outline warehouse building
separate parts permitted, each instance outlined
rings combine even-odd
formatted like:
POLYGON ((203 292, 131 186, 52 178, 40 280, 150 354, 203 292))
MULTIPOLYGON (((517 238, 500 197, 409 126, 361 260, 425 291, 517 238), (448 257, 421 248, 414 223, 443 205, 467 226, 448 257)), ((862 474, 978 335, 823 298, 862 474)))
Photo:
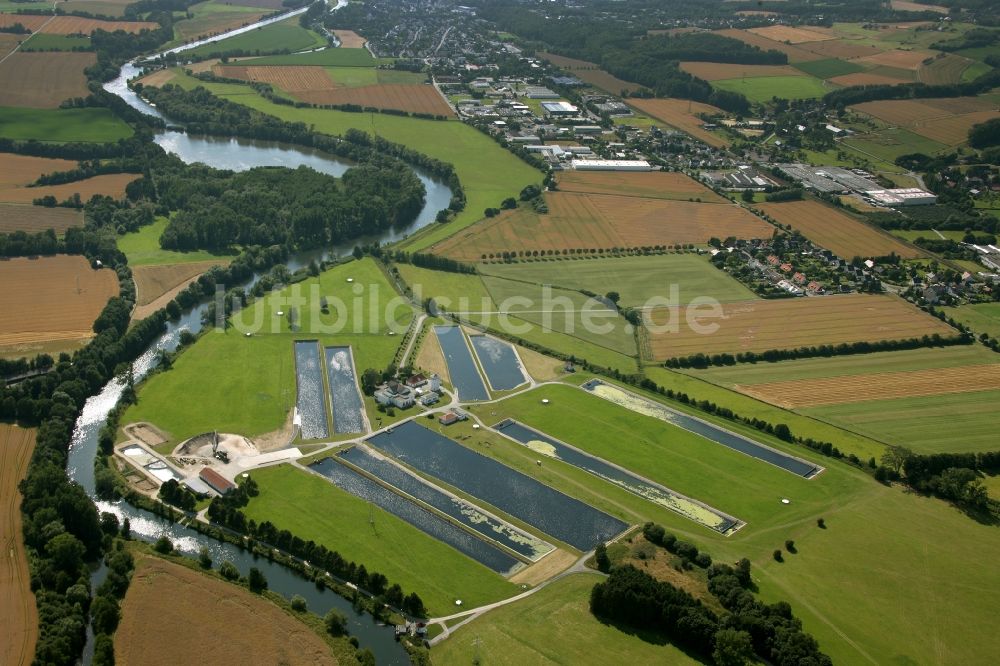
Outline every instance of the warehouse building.
POLYGON ((881 205, 893 207, 900 207, 922 205, 934 205, 937 201, 937 195, 918 188, 897 188, 899 189, 875 190, 866 192, 865 195, 874 202, 881 205))
POLYGON ((571 163, 573 168, 580 171, 651 171, 652 167, 647 161, 643 160, 575 160, 571 163))

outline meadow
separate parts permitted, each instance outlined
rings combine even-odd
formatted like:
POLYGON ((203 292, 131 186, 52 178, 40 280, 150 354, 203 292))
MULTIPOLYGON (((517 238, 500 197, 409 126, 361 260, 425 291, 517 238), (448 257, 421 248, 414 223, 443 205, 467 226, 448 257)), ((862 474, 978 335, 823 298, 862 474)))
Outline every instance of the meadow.
POLYGON ((487 568, 400 519, 343 490, 316 474, 287 465, 254 470, 253 477, 260 489, 260 495, 252 499, 245 511, 247 517, 258 522, 269 520, 280 529, 286 529, 305 540, 312 540, 340 553, 344 558, 364 565, 369 572, 376 571, 386 576, 390 582, 400 584, 406 592, 418 592, 432 616, 452 613, 457 599, 461 599, 464 607, 471 608, 512 596, 519 588, 487 568))
POLYGON ((834 89, 831 85, 824 83, 822 80, 806 76, 768 76, 752 78, 735 78, 711 81, 714 88, 742 94, 752 101, 757 102, 766 102, 775 97, 793 100, 819 98, 834 89))
POLYGON ((800 62, 795 65, 796 68, 810 75, 820 79, 828 79, 840 76, 847 75, 864 71, 863 67, 855 63, 834 58, 818 60, 800 62))
POLYGON ((34 653, 38 632, 38 618, 35 600, 30 584, 29 565, 23 542, 21 519, 21 494, 17 487, 26 474, 35 444, 35 431, 0 422, 0 533, 0 542, 4 547, 4 563, 0 570, 0 611, 5 620, 0 625, 0 662, 7 664, 25 664, 30 662, 34 653))
POLYGON ((866 156, 871 157, 891 163, 898 157, 905 154, 916 152, 932 155, 940 153, 948 149, 947 145, 919 135, 907 129, 900 127, 886 127, 867 133, 855 135, 844 140, 843 145, 856 150, 866 156))
POLYGON ((298 16, 290 19, 261 27, 220 41, 209 43, 186 52, 186 54, 194 58, 204 57, 214 53, 241 51, 252 54, 272 53, 284 50, 299 51, 325 46, 326 40, 316 33, 300 26, 298 16))
POLYGON ((955 307, 946 307, 942 308, 946 315, 968 326, 977 334, 986 333, 995 338, 1000 338, 1000 303, 982 303, 955 307))
POLYGON ((131 136, 132 130, 128 125, 119 119, 108 108, 34 109, 9 107, 0 107, 0 137, 18 140, 33 140, 58 143, 68 142, 107 143, 131 136))
POLYGON ((62 35, 37 33, 32 35, 30 39, 24 41, 20 50, 25 52, 42 51, 71 51, 75 49, 82 50, 89 50, 91 46, 91 41, 89 37, 80 35, 62 35))
POLYGON ((185 252, 170 250, 165 250, 160 247, 159 240, 168 223, 168 217, 156 217, 152 224, 142 227, 136 231, 120 235, 117 240, 118 248, 127 256, 129 265, 134 267, 139 266, 167 265, 202 262, 218 259, 229 261, 230 255, 220 255, 204 250, 196 250, 185 252))

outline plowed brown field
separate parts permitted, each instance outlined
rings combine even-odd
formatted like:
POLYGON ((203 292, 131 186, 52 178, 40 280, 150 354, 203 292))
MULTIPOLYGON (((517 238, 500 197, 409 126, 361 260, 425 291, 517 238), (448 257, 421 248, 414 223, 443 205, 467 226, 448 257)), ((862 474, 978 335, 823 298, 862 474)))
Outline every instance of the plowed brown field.
POLYGON ((218 666, 235 666, 249 663, 300 666, 328 665, 337 663, 328 645, 304 624, 270 602, 242 588, 177 564, 148 556, 137 557, 135 572, 122 605, 122 619, 114 637, 115 661, 121 666, 168 666, 174 664, 212 664, 218 666))
POLYGON ((294 93, 306 91, 319 91, 332 90, 339 87, 330 77, 324 67, 312 66, 252 66, 230 65, 217 65, 212 68, 213 72, 219 76, 249 81, 268 83, 288 92, 294 93))
POLYGON ((732 205, 617 196, 553 192, 545 196, 550 212, 541 216, 525 208, 511 211, 473 225, 434 247, 434 251, 458 260, 478 261, 485 255, 524 250, 603 249, 685 244, 703 244, 713 237, 759 238, 772 236, 773 227, 738 206, 732 205))
POLYGON ((922 370, 773 382, 748 386, 740 385, 734 386, 739 391, 775 405, 790 409, 859 402, 992 390, 1000 389, 1000 364, 928 369, 922 370))
POLYGON ((713 147, 724 147, 729 145, 730 141, 725 137, 703 129, 704 121, 696 115, 700 113, 713 114, 724 114, 721 110, 716 107, 702 103, 676 99, 648 99, 630 98, 627 103, 648 115, 662 122, 686 133, 713 147))
POLYGON ((83 212, 79 210, 58 207, 52 208, 22 204, 0 204, 0 233, 9 233, 15 231, 23 231, 31 233, 52 229, 58 234, 62 234, 69 228, 75 226, 83 226, 83 212))
POLYGON ((38 177, 55 172, 75 169, 79 163, 69 160, 34 157, 12 153, 0 153, 0 191, 12 187, 27 185, 35 181, 38 177))
POLYGON ((718 328, 712 333, 699 333, 686 323, 687 309, 661 309, 651 313, 654 325, 665 325, 672 313, 679 321, 679 331, 650 332, 650 344, 653 358, 659 360, 696 354, 735 353, 748 351, 761 352, 773 349, 788 349, 816 345, 906 339, 937 333, 949 338, 956 332, 945 323, 924 313, 902 299, 890 296, 854 294, 850 295, 754 301, 721 305, 723 316, 720 320, 706 317, 698 320, 701 325, 717 324, 718 328))
POLYGON ((914 258, 922 255, 917 249, 903 244, 897 239, 881 232, 831 207, 815 201, 799 201, 793 202, 762 204, 758 207, 781 224, 790 225, 816 244, 833 252, 842 258, 849 260, 856 256, 867 257, 886 256, 893 252, 904 258, 914 258))
POLYGON ((569 170, 558 173, 558 188, 564 192, 571 192, 631 196, 655 199, 687 200, 697 198, 704 202, 727 203, 726 199, 717 194, 702 184, 682 173, 657 171, 645 172, 594 172, 569 170))
POLYGON ((806 50, 797 46, 776 41, 745 30, 737 29, 723 29, 715 33, 738 40, 765 50, 775 50, 785 53, 791 63, 818 60, 826 57, 806 50))
POLYGON ((894 67, 902 69, 914 70, 918 70, 926 59, 934 56, 934 52, 924 51, 910 51, 897 49, 869 56, 862 57, 856 61, 876 65, 894 67))
POLYGON ((34 199, 52 195, 60 202, 78 193, 84 203, 95 194, 101 194, 117 198, 124 197, 126 185, 141 176, 140 174, 108 174, 63 184, 57 185, 34 187, 6 187, 0 186, 0 202, 15 203, 31 203, 34 199))
POLYGON ((92 325, 110 297, 117 295, 119 290, 117 276, 109 269, 93 270, 86 259, 80 256, 57 255, 37 258, 17 258, 0 260, 0 313, 0 349, 39 342, 58 342, 77 343, 93 336, 92 325))
POLYGON ((39 108, 56 108, 66 99, 76 97, 86 97, 90 94, 83 70, 97 61, 94 53, 64 52, 36 52, 28 53, 17 51, 0 64, 0 106, 9 106, 39 108))
POLYGON ((803 72, 793 67, 785 65, 748 65, 696 62, 683 62, 679 64, 682 70, 707 81, 711 81, 738 78, 747 78, 773 76, 808 76, 803 72))
POLYGON ((23 541, 21 514, 21 495, 17 486, 25 475, 35 444, 35 431, 0 422, 0 548, 2 556, 0 566, 0 625, 0 663, 18 666, 32 663, 38 632, 38 619, 34 596, 31 590, 29 567, 23 541))
POLYGON ((988 100, 970 97, 959 98, 908 100, 898 100, 862 103, 851 108, 873 116, 889 124, 904 127, 918 134, 951 146, 960 145, 967 140, 968 130, 974 125, 1000 116, 1000 114, 988 100))
POLYGON ((411 112, 447 116, 453 115, 451 108, 433 86, 417 84, 389 84, 349 88, 345 87, 328 90, 306 91, 293 93, 301 100, 318 105, 335 105, 352 104, 383 109, 395 109, 411 112))
POLYGON ((792 44, 796 44, 837 39, 839 37, 829 29, 816 27, 803 28, 779 25, 751 28, 746 31, 776 42, 786 42, 792 44))
POLYGON ((349 30, 334 30, 332 31, 340 42, 342 48, 363 48, 367 42, 367 40, 353 31, 349 30))

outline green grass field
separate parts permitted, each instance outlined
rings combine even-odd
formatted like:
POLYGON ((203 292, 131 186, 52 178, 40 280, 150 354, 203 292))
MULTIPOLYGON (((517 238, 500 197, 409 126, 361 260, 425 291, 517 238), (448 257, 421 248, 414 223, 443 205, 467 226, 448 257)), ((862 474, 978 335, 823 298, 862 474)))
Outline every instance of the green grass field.
POLYGON ((928 154, 935 154, 947 149, 946 145, 926 138, 902 128, 885 128, 871 134, 859 135, 844 140, 843 145, 854 148, 862 153, 888 162, 892 162, 901 155, 916 152, 928 154))
POLYGON ((363 48, 329 48, 324 50, 307 53, 267 56, 248 60, 245 64, 260 65, 315 65, 327 67, 374 67, 375 61, 367 50, 363 48))
POLYGON ((984 303, 955 307, 945 307, 941 309, 949 316, 970 327, 976 333, 986 333, 993 337, 1000 338, 1000 303, 984 303))
POLYGON ((775 97, 793 100, 800 99, 818 98, 836 88, 816 78, 801 76, 770 76, 743 79, 739 78, 711 81, 712 86, 719 89, 742 94, 752 101, 759 102, 766 102, 775 97))
POLYGON ((292 51, 299 51, 326 46, 326 40, 318 34, 300 26, 298 16, 290 19, 269 25, 216 42, 207 44, 187 52, 191 56, 204 57, 210 54, 239 51, 259 54, 274 53, 285 50, 292 51))
POLYGON ((433 662, 442 666, 465 666, 474 662, 478 655, 481 663, 502 666, 522 666, 526 664, 584 664, 611 663, 626 655, 631 664, 699 664, 676 647, 643 641, 597 619, 589 611, 589 593, 600 578, 592 574, 576 574, 559 580, 526 599, 486 614, 460 629, 451 637, 432 649, 433 662))
MULTIPOLYGON (((181 73, 171 82, 186 87, 202 85, 219 96, 292 122, 303 122, 320 132, 340 136, 350 129, 362 130, 408 146, 418 151, 454 165, 467 196, 467 207, 449 223, 433 225, 402 246, 409 251, 419 251, 432 245, 483 218, 485 208, 498 206, 505 198, 517 195, 526 185, 542 183, 541 173, 498 145, 490 138, 472 127, 458 121, 433 121, 383 114, 351 113, 332 110, 297 108, 275 104, 257 95, 247 86, 228 84, 205 83, 181 73)), ((330 49, 319 54, 343 49, 330 49)))
POLYGON ((753 300, 757 297, 740 283, 710 264, 706 256, 685 254, 598 259, 594 260, 482 265, 479 270, 483 274, 575 289, 585 289, 601 295, 613 290, 619 292, 622 306, 637 307, 656 297, 670 298, 670 289, 676 284, 678 294, 677 303, 683 305, 698 297, 710 297, 722 302, 753 300))
POLYGON ((462 599, 464 607, 471 608, 511 596, 517 592, 518 588, 487 568, 398 518, 340 489, 321 477, 287 465, 255 470, 253 476, 261 491, 244 510, 248 517, 257 521, 269 520, 281 529, 286 529, 306 540, 312 540, 340 553, 344 558, 365 565, 369 572, 377 571, 385 575, 391 583, 399 583, 406 592, 416 591, 433 616, 454 612, 456 599, 462 599), (368 519, 374 511, 374 528, 368 519))
POLYGON ((89 37, 80 35, 60 35, 36 33, 22 44, 21 50, 26 52, 37 51, 72 51, 73 49, 86 50, 91 50, 91 41, 89 37))
POLYGON ((795 63, 794 67, 810 75, 820 79, 827 79, 839 76, 864 71, 863 67, 855 63, 847 61, 832 58, 826 59, 795 63))
POLYGON ((231 256, 214 254, 208 251, 201 250, 182 252, 162 249, 159 244, 159 239, 166 227, 168 222, 167 217, 157 217, 153 224, 141 228, 137 231, 118 236, 118 248, 127 255, 129 266, 156 265, 164 265, 208 261, 223 256, 231 256))
MULTIPOLYGON (((259 300, 235 317, 233 328, 210 330, 177 358, 171 370, 154 375, 139 387, 139 403, 128 410, 122 422, 151 421, 169 434, 169 442, 160 448, 168 451, 185 438, 211 430, 236 433, 252 437, 280 429, 295 402, 294 339, 318 339, 325 345, 352 345, 358 373, 367 368, 384 369, 392 360, 401 340, 401 335, 391 335, 382 315, 384 306, 396 295, 372 259, 345 264, 259 300), (293 307, 299 315, 300 331, 291 332, 288 317, 293 307), (318 302, 320 295, 330 299, 330 314, 321 314, 318 302), (355 300, 355 285, 364 289, 355 300), (348 285, 348 276, 356 281, 348 285)), ((405 304, 394 311, 401 329, 412 319, 412 309, 405 304)), ((365 400, 371 420, 378 418, 371 400, 365 400)))
POLYGON ((932 240, 938 240, 942 236, 948 239, 961 242, 967 232, 960 230, 940 230, 936 231, 927 229, 915 230, 903 230, 891 230, 891 234, 911 242, 921 237, 932 240))
POLYGON ((7 107, 0 107, 0 137, 18 140, 33 140, 56 143, 71 142, 100 143, 112 142, 132 135, 132 129, 106 108, 48 109, 38 109, 7 107))
POLYGON ((166 46, 175 46, 188 41, 199 35, 219 34, 242 24, 248 24, 253 22, 255 17, 269 12, 265 9, 232 4, 227 4, 210 0, 189 6, 186 12, 175 14, 174 35, 175 39, 166 46), (185 18, 189 13, 192 18, 185 18))
POLYGON ((773 382, 909 371, 997 363, 1000 357, 980 345, 962 345, 951 347, 893 351, 825 358, 804 359, 770 363, 742 364, 704 369, 683 371, 693 376, 726 386, 759 384, 773 382))
MULTIPOLYGON (((1000 609, 992 590, 1000 583, 1000 571, 991 565, 991 553, 1000 547, 1000 531, 975 522, 943 502, 879 485, 863 472, 824 458, 825 472, 809 482, 708 442, 677 468, 653 460, 650 464, 676 490, 683 483, 698 484, 693 495, 719 508, 737 507, 734 515, 751 520, 749 525, 729 538, 718 535, 553 459, 540 468, 533 461, 538 456, 523 446, 493 440, 486 453, 622 518, 655 520, 710 553, 717 562, 749 557, 764 601, 786 600, 835 663, 922 663, 933 653, 935 663, 981 663, 1000 648, 1000 636, 983 636, 977 627, 1000 609), (786 539, 794 539, 799 553, 778 564, 770 555, 786 539), (717 462, 724 458, 730 479, 694 478, 715 473, 705 456, 717 462), (816 528, 816 517, 825 517, 827 530, 816 528), (779 503, 781 497, 792 499, 789 505, 779 503)), ((656 455, 639 444, 671 456, 691 442, 677 441, 662 424, 647 429, 645 418, 611 404, 594 407, 578 400, 590 397, 575 388, 542 387, 530 393, 476 409, 497 411, 488 418, 498 420, 509 411, 550 433, 648 474, 643 461, 656 455), (544 395, 553 401, 543 408, 538 399, 544 395)), ((533 650, 532 641, 511 634, 512 649, 533 650)), ((765 435, 755 437, 781 448, 765 435)), ((477 433, 465 445, 476 446, 477 433)), ((556 651, 547 655, 559 664, 556 651)), ((631 638, 635 650, 643 645, 631 638)))

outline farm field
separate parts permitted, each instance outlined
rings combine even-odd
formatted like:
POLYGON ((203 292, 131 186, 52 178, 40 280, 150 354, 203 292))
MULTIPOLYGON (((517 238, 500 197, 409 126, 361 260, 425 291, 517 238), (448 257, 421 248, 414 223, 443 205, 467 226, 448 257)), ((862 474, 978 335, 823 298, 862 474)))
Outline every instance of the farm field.
MULTIPOLYGON (((390 336, 381 310, 395 294, 373 260, 346 263, 252 304, 232 320, 234 325, 225 331, 213 328, 177 358, 171 370, 153 377, 139 387, 140 403, 126 411, 122 423, 149 421, 166 433, 169 441, 160 448, 169 452, 181 440, 214 429, 267 440, 267 435, 282 428, 295 402, 295 374, 292 342, 297 339, 318 339, 325 345, 352 345, 359 374, 368 368, 384 368, 392 361, 402 336, 390 336), (365 289, 356 303, 352 286, 345 282, 348 276, 365 289), (330 298, 330 315, 320 314, 319 296, 330 298), (288 319, 291 308, 296 309, 299 331, 291 331, 288 319), (356 318, 356 311, 367 317, 373 307, 379 320, 371 322, 356 318), (288 299, 302 297, 301 306, 288 299), (338 309, 336 298, 345 303, 342 310, 338 309), (213 382, 202 381, 209 375, 213 382)), ((413 313, 408 304, 395 309, 400 334, 408 324, 413 313)), ((375 416, 371 399, 365 401, 374 422, 375 416)))
POLYGON ((795 64, 795 68, 809 75, 822 79, 833 79, 837 77, 848 75, 863 71, 863 67, 854 63, 834 58, 822 60, 808 61, 795 64))
POLYGON ((786 65, 754 65, 699 62, 680 62, 680 68, 684 71, 710 82, 727 79, 737 79, 742 78, 808 76, 808 72, 786 65))
POLYGON ((936 59, 929 65, 922 66, 918 72, 918 78, 921 82, 933 85, 940 85, 958 83, 963 82, 965 71, 977 63, 974 60, 950 53, 936 59))
POLYGON ((83 70, 97 61, 94 53, 64 52, 24 53, 19 51, 8 57, 0 65, 0 106, 13 107, 56 108, 65 100, 76 97, 86 97, 90 95, 83 70))
POLYGON ((385 109, 392 109, 441 116, 453 116, 453 110, 433 86, 422 84, 395 84, 358 87, 344 87, 296 92, 294 96, 309 103, 320 105, 344 105, 348 104, 385 109))
POLYGON ((316 91, 333 89, 336 85, 324 68, 315 66, 251 66, 236 64, 219 65, 212 66, 212 72, 218 76, 226 78, 255 82, 269 83, 287 92, 316 91))
POLYGON ((363 37, 351 30, 332 30, 333 34, 336 36, 340 43, 340 48, 363 48, 368 41, 363 37))
POLYGON ((183 284, 200 275, 211 267, 227 261, 210 260, 202 262, 194 262, 170 265, 150 265, 133 267, 133 277, 135 281, 137 293, 137 306, 143 306, 148 305, 183 284))
POLYGON ((158 217, 152 224, 145 226, 134 232, 127 233, 118 237, 118 247, 126 255, 130 266, 168 265, 195 262, 205 262, 214 260, 220 263, 227 263, 231 258, 224 255, 215 255, 205 250, 199 250, 184 252, 162 249, 159 244, 159 239, 168 224, 167 217, 158 217))
POLYGON ((136 559, 136 567, 121 607, 121 620, 114 637, 115 661, 123 666, 175 662, 184 663, 203 662, 227 665, 245 663, 246 655, 252 654, 259 663, 277 663, 306 666, 338 664, 329 644, 305 624, 263 596, 254 594, 239 586, 179 564, 155 557, 139 555, 136 559), (224 616, 226 625, 225 640, 220 640, 216 621, 224 616))
POLYGON ((73 160, 36 157, 11 153, 0 153, 0 193, 9 189, 25 186, 33 182, 40 176, 59 171, 66 171, 74 169, 79 165, 73 160))
POLYGON ((486 264, 479 267, 479 273, 515 280, 589 291, 600 294, 613 290, 621 295, 620 305, 626 307, 640 307, 652 298, 669 298, 671 286, 677 285, 679 304, 689 304, 694 298, 707 297, 723 302, 746 301, 757 298, 750 290, 724 272, 717 269, 703 256, 691 254, 670 254, 664 255, 549 262, 509 264, 486 264))
POLYGON ((82 10, 91 14, 115 17, 119 17, 123 16, 125 8, 128 4, 132 4, 131 0, 73 0, 77 10, 82 10))
POLYGON ((544 59, 590 85, 615 95, 619 95, 625 92, 631 93, 640 89, 641 85, 620 79, 602 69, 595 63, 576 59, 545 52, 539 52, 538 57, 544 59))
MULTIPOLYGON (((897 297, 877 295, 850 294, 846 295, 810 298, 771 300, 725 304, 721 305, 722 319, 707 318, 698 320, 701 325, 719 324, 714 333, 700 334, 684 322, 678 321, 678 330, 650 334, 652 354, 656 360, 687 356, 698 353, 710 354, 749 351, 762 352, 771 349, 791 349, 803 346, 831 345, 865 341, 897 340, 936 334, 949 338, 955 334, 955 330, 897 297)), ((669 314, 679 320, 682 314, 678 308, 654 310, 651 318, 658 327, 667 324, 669 314)))
POLYGON ((63 234, 69 228, 75 226, 83 226, 83 215, 82 211, 67 208, 49 208, 38 206, 18 204, 0 204, 0 233, 9 233, 15 231, 23 231, 31 233, 52 229, 59 235, 63 234))
POLYGON ((160 28, 157 23, 145 21, 107 21, 96 19, 65 15, 53 17, 45 15, 24 15, 4 14, 0 13, 0 27, 11 27, 16 23, 20 23, 33 32, 38 31, 44 34, 63 35, 75 35, 79 34, 88 35, 97 30, 112 32, 120 30, 130 33, 136 34, 145 29, 152 30, 160 28))
POLYGON ((837 39, 837 35, 829 29, 816 27, 796 27, 775 25, 761 28, 749 28, 747 32, 766 38, 772 41, 799 44, 805 42, 812 42, 837 39))
MULTIPOLYGON (((272 103, 256 95, 231 94, 228 88, 208 83, 207 88, 222 97, 292 122, 303 122, 324 133, 340 135, 351 129, 377 133, 380 137, 406 145, 418 151, 454 165, 465 190, 467 201, 466 208, 450 223, 437 225, 404 244, 403 248, 410 252, 424 249, 481 219, 485 208, 498 206, 502 200, 521 191, 526 185, 541 183, 541 174, 474 128, 459 122, 441 122, 383 114, 359 114, 332 110, 300 109, 272 103)), ((185 85, 203 85, 198 80, 185 77, 177 77, 185 85)), ((344 49, 329 49, 318 53, 340 52, 344 49)))
POLYGON ((0 607, 4 621, 0 625, 0 662, 13 665, 30 663, 34 654, 38 633, 38 619, 35 601, 30 584, 30 571, 22 535, 21 495, 17 487, 26 474, 35 444, 35 431, 0 422, 0 516, 0 546, 3 550, 2 566, 0 566, 0 607))
POLYGON ((938 5, 911 2, 904 0, 890 0, 891 8, 897 11, 913 11, 917 12, 926 11, 931 11, 943 14, 948 14, 948 8, 938 5))
POLYGON ((51 257, 6 259, 0 262, 0 282, 5 288, 0 293, 0 310, 6 314, 0 321, 0 355, 20 355, 34 344, 70 344, 93 337, 92 325, 110 298, 118 294, 118 282, 115 273, 109 269, 93 270, 83 256, 56 255, 51 257))
POLYGON ((712 237, 769 238, 773 232, 773 227, 736 205, 648 199, 625 196, 564 193, 559 191, 546 194, 549 213, 541 215, 525 208, 505 212, 458 233, 435 246, 435 252, 463 261, 474 262, 508 251, 560 253, 564 250, 625 248, 685 244, 706 244, 712 237))
POLYGON ((451 637, 433 648, 434 663, 443 666, 463 666, 473 662, 477 655, 489 655, 489 663, 501 666, 520 666, 524 664, 553 664, 610 663, 627 653, 632 663, 699 664, 675 646, 643 641, 595 618, 589 611, 590 591, 600 578, 592 574, 574 574, 558 581, 526 599, 486 614, 460 629, 451 637))
POLYGON ((997 400, 1000 400, 1000 391, 984 390, 979 392, 959 393, 857 402, 805 408, 801 409, 802 413, 886 442, 905 446, 921 453, 962 452, 996 450, 995 416, 997 400))
POLYGON ((244 55, 264 54, 287 50, 294 52, 325 46, 326 42, 320 35, 299 25, 298 16, 293 18, 261 27, 220 41, 210 43, 188 51, 187 54, 194 58, 205 57, 209 55, 239 51, 245 52, 244 55))
POLYGON ((89 37, 77 35, 63 35, 39 33, 35 33, 27 40, 23 42, 20 50, 25 52, 44 51, 71 51, 74 49, 80 49, 89 50, 91 47, 91 41, 89 37))
POLYGON ((489 569, 395 516, 337 487, 319 475, 286 464, 254 471, 253 476, 261 491, 245 509, 246 516, 258 522, 269 520, 280 529, 286 529, 306 540, 312 540, 340 553, 345 559, 363 563, 369 571, 378 571, 408 592, 418 592, 432 616, 454 612, 456 599, 461 599, 464 606, 471 608, 511 596, 518 591, 517 587, 489 569), (374 515, 374 527, 369 520, 374 515))
POLYGON ((872 55, 858 58, 857 62, 875 66, 884 66, 916 71, 920 69, 925 60, 934 56, 933 52, 928 51, 906 50, 895 49, 872 55))
POLYGON ((676 99, 649 99, 629 98, 629 104, 640 111, 713 147, 727 147, 731 142, 725 137, 702 128, 704 122, 697 114, 725 115, 722 111, 716 107, 702 103, 676 99))
POLYGON ((790 225, 818 245, 830 250, 843 259, 849 260, 856 256, 866 257, 885 256, 894 253, 904 258, 912 258, 923 256, 920 251, 851 217, 831 207, 814 200, 757 205, 762 211, 784 225, 790 225))
POLYGON ((801 99, 818 98, 836 88, 814 77, 794 76, 769 76, 745 79, 737 78, 713 81, 712 85, 720 89, 743 94, 750 100, 760 102, 768 101, 773 97, 779 97, 787 99, 801 99))
POLYGON ((570 170, 559 172, 557 177, 559 191, 570 192, 631 196, 655 199, 669 199, 686 201, 695 199, 709 203, 729 203, 726 199, 717 194, 701 183, 682 173, 658 171, 626 173, 618 172, 594 172, 570 170))
POLYGON ((78 193, 82 201, 86 202, 93 196, 97 194, 105 195, 118 199, 124 198, 126 185, 139 177, 140 174, 123 173, 125 174, 106 174, 58 185, 43 186, 30 188, 26 187, 6 187, 0 186, 0 202, 30 204, 34 199, 52 195, 59 203, 65 200, 78 193))
POLYGON ((792 64, 805 61, 824 59, 826 56, 813 53, 795 45, 773 40, 746 30, 736 29, 725 29, 716 31, 717 34, 735 39, 764 50, 776 50, 785 53, 792 64))
POLYGON ((946 315, 968 326, 977 334, 986 333, 993 337, 1000 337, 1000 303, 983 303, 953 307, 945 307, 941 308, 946 315))
POLYGON ((940 153, 948 149, 947 145, 924 137, 904 128, 885 128, 866 134, 859 134, 842 141, 844 145, 868 156, 891 164, 897 157, 914 151, 932 155, 940 153))
POLYGON ((893 85, 904 82, 904 80, 883 74, 874 73, 869 71, 843 75, 834 77, 829 79, 830 82, 845 87, 865 85, 893 85))
POLYGON ((67 142, 106 143, 130 136, 132 132, 130 127, 111 113, 108 108, 46 109, 30 109, 14 107, 0 107, 0 136, 17 140, 36 140, 50 142, 67 142))
POLYGON ((980 98, 965 97, 960 98, 917 100, 895 100, 863 103, 850 108, 875 117, 888 124, 903 127, 925 138, 950 146, 956 146, 966 142, 968 130, 974 125, 1000 116, 991 102, 980 98))
POLYGON ((177 21, 174 26, 174 40, 170 45, 177 45, 194 40, 200 37, 218 34, 253 23, 269 12, 265 8, 249 6, 245 3, 229 4, 218 3, 210 1, 195 4, 187 9, 193 18, 177 21))
POLYGON ((309 65, 329 67, 373 67, 376 63, 367 49, 361 48, 333 48, 314 52, 266 56, 249 60, 246 64, 259 65, 296 65, 305 66, 309 65))

